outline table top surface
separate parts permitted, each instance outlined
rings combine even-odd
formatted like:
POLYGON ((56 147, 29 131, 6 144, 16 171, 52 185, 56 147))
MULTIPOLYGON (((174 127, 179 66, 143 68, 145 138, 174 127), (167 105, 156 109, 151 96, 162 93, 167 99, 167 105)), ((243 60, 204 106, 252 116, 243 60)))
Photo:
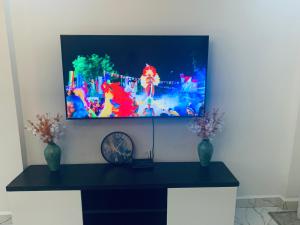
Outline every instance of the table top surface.
POLYGON ((230 171, 223 162, 212 162, 208 167, 202 167, 199 162, 164 162, 160 163, 155 163, 153 168, 143 169, 135 169, 128 166, 116 166, 109 164, 74 164, 62 165, 58 172, 50 172, 46 165, 33 165, 28 167, 9 184, 6 188, 7 191, 40 191, 63 190, 94 190, 101 189, 156 188, 179 188, 202 187, 235 187, 239 186, 239 182, 230 171))

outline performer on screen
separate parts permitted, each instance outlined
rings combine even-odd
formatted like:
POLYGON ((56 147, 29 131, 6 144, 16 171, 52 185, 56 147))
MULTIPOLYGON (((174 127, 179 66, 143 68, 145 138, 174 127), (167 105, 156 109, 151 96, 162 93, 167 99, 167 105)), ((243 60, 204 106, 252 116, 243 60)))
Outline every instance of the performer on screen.
POLYGON ((144 109, 143 112, 143 116, 149 117, 154 116, 155 116, 154 108, 153 108, 151 104, 152 102, 150 98, 149 97, 147 101, 147 105, 144 109))
POLYGON ((102 85, 102 89, 104 93, 105 98, 104 105, 103 109, 100 114, 100 117, 129 117, 134 116, 134 111, 135 113, 136 107, 133 101, 130 96, 130 93, 125 92, 124 88, 120 86, 119 82, 110 84, 106 82, 105 81, 102 85))
POLYGON ((66 99, 67 103, 67 114, 68 118, 86 118, 88 117, 88 113, 83 103, 82 99, 78 96, 74 95, 70 95, 69 97, 68 95, 66 99))
POLYGON ((145 93, 146 93, 147 97, 153 97, 155 93, 155 87, 153 86, 157 86, 160 82, 160 78, 157 72, 155 67, 147 64, 146 65, 143 70, 143 72, 141 76, 141 85, 144 89, 145 93))

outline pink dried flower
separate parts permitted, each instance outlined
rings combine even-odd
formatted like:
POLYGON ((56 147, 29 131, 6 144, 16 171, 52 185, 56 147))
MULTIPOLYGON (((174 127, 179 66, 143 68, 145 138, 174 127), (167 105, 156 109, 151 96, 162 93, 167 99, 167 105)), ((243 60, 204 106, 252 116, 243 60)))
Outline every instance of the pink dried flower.
POLYGON ((200 138, 205 139, 212 139, 217 133, 217 132, 221 130, 223 123, 223 121, 224 113, 220 113, 218 109, 213 109, 212 113, 206 112, 205 113, 202 117, 198 117, 194 119, 190 125, 190 129, 200 137, 200 138))

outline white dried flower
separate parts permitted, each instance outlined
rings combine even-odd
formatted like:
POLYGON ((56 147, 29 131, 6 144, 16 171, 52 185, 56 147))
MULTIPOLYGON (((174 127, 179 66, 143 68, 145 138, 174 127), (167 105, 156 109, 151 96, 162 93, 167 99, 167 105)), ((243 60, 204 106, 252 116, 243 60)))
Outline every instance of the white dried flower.
POLYGON ((43 142, 48 143, 52 142, 60 137, 62 132, 62 128, 66 128, 63 125, 62 120, 62 116, 58 114, 53 117, 49 116, 51 115, 47 113, 43 115, 38 115, 36 116, 37 120, 37 122, 28 121, 29 125, 24 128, 29 131, 34 135, 36 136, 38 135, 43 142))

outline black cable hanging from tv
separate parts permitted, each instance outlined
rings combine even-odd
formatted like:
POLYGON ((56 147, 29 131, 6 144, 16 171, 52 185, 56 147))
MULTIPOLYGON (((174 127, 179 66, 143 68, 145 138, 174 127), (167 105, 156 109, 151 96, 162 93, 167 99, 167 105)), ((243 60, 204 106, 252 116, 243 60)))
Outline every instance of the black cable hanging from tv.
POLYGON ((155 132, 154 123, 154 119, 153 117, 151 118, 152 124, 152 145, 151 149, 149 153, 149 159, 152 159, 154 162, 154 154, 155 140, 155 132))
POLYGON ((139 169, 149 169, 154 167, 154 159, 155 153, 154 155, 155 145, 155 132, 154 117, 151 118, 152 128, 152 145, 149 151, 148 158, 144 159, 134 159, 132 164, 132 168, 139 169))

